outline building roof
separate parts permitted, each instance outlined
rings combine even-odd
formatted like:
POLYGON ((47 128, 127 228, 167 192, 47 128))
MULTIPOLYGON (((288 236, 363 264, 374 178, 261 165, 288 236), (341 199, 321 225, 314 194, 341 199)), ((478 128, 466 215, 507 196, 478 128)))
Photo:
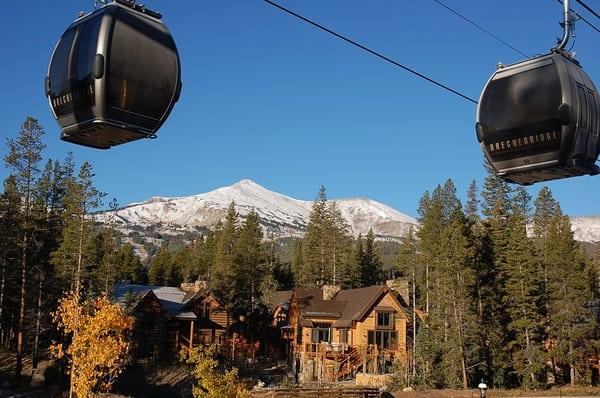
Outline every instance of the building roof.
POLYGON ((287 290, 283 291, 277 291, 270 294, 265 298, 265 303, 271 312, 273 312, 279 307, 283 307, 286 311, 289 307, 290 302, 292 295, 293 290, 287 290))
MULTIPOLYGON (((336 320, 333 326, 337 328, 344 328, 351 327, 353 322, 362 320, 374 307, 383 295, 391 291, 386 285, 376 285, 368 287, 353 289, 340 290, 334 298, 330 300, 323 300, 322 292, 321 288, 295 289, 294 292, 298 310, 301 314, 302 318, 302 325, 307 327, 313 324, 310 318, 328 318, 336 320)), ((392 310, 394 309, 386 306, 385 310, 392 310)))
POLYGON ((362 319, 377 302, 380 297, 390 290, 384 285, 376 285, 362 288, 342 290, 336 295, 335 300, 345 301, 347 303, 343 310, 342 316, 334 323, 334 327, 351 327, 353 321, 358 321, 362 319))
POLYGON ((309 317, 332 318, 337 319, 342 315, 342 311, 345 305, 345 302, 334 300, 323 300, 323 294, 321 288, 300 288, 294 290, 295 298, 298 310, 300 311, 302 315, 309 317))
POLYGON ((196 314, 192 312, 188 311, 189 312, 181 312, 174 316, 178 319, 189 320, 196 320, 197 318, 196 314))
POLYGON ((322 301, 322 290, 319 288, 297 288, 299 289, 294 289, 294 293, 298 309, 301 311, 308 307, 313 306, 313 301, 322 301))
POLYGON ((148 285, 141 285, 124 283, 120 283, 115 286, 113 294, 113 300, 118 303, 125 305, 133 296, 133 306, 130 300, 129 305, 133 308, 140 302, 142 298, 150 292, 156 296, 164 310, 171 316, 183 319, 191 319, 188 312, 184 312, 186 305, 208 294, 208 289, 204 289, 198 292, 187 292, 178 287, 171 287, 148 285))
POLYGON ((309 317, 337 318, 342 317, 342 312, 347 303, 348 302, 343 301, 333 300, 312 300, 309 305, 302 310, 303 314, 309 317))

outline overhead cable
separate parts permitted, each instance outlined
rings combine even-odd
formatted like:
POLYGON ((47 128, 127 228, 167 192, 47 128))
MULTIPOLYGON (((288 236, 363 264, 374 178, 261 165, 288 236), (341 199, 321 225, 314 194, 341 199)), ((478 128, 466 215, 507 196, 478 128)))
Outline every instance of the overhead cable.
POLYGON ((514 46, 510 44, 498 36, 479 25, 460 13, 450 7, 439 0, 432 0, 441 6, 445 8, 457 16, 486 34, 491 37, 523 56, 527 58, 531 56, 527 54, 518 49, 514 46))
MULTIPOLYGON (((600 29, 595 26, 592 24, 586 19, 578 13, 572 9, 569 10, 580 20, 584 22, 599 33, 600 33, 600 29)), ((563 0, 556 0, 561 4, 563 4, 563 0)))
POLYGON ((263 0, 267 3, 299 19, 344 41, 394 65, 427 81, 435 85, 467 100, 475 104, 479 103, 476 100, 429 77, 384 55, 361 44, 328 28, 313 21, 270 0, 263 0))
POLYGON ((600 19, 600 14, 595 11, 585 3, 581 0, 575 0, 581 5, 588 11, 594 15, 598 18, 600 19))

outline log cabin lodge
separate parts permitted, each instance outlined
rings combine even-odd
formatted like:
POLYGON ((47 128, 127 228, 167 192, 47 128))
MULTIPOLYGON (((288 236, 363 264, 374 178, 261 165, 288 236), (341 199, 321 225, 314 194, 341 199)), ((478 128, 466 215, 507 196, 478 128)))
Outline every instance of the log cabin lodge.
MULTIPOLYGON (((273 317, 272 327, 279 329, 281 356, 287 360, 299 382, 324 381, 338 381, 355 377, 358 372, 375 375, 390 372, 393 363, 399 361, 406 365, 408 360, 407 341, 407 330, 411 324, 407 306, 407 292, 401 294, 405 289, 389 281, 387 285, 376 285, 363 288, 342 290, 338 285, 325 285, 313 288, 301 288, 273 293, 266 302, 273 317)), ((175 355, 183 348, 189 348, 201 344, 225 345, 232 319, 208 288, 206 282, 198 281, 194 283, 184 283, 179 287, 171 287, 125 284, 118 284, 113 294, 114 300, 124 305, 136 319, 133 333, 136 341, 136 353, 141 356, 166 357, 175 355)))

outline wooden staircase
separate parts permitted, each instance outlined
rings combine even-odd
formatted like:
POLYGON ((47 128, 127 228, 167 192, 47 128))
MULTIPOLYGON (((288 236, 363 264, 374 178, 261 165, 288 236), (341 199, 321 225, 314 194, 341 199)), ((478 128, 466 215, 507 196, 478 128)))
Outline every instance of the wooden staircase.
POLYGON ((345 353, 338 365, 338 369, 335 377, 337 381, 340 381, 355 373, 362 364, 363 359, 361 354, 357 348, 352 347, 345 353))

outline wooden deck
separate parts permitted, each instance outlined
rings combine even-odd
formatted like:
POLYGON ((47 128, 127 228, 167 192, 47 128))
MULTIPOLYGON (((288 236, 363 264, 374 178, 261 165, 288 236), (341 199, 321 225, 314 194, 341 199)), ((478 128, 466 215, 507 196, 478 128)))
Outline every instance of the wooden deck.
POLYGON ((399 352, 392 350, 381 350, 375 345, 370 345, 362 347, 354 347, 347 345, 333 345, 325 343, 311 343, 307 344, 299 344, 295 346, 295 350, 306 358, 314 360, 317 365, 316 369, 317 379, 320 379, 333 382, 343 380, 349 377, 353 378, 355 373, 361 368, 366 372, 377 374, 377 370, 378 364, 381 358, 386 358, 393 361, 397 356, 399 352))

